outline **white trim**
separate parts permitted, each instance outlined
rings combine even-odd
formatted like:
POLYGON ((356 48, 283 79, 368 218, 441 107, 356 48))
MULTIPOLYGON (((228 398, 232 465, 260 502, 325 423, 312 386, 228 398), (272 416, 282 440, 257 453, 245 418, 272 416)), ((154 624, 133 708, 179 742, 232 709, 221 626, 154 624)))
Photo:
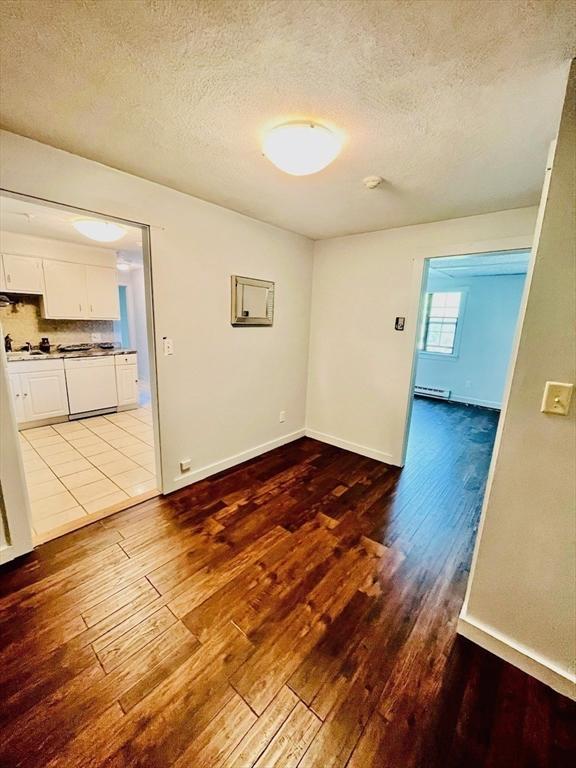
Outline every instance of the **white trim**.
MULTIPOLYGON (((445 402, 455 402, 470 405, 474 405, 499 410, 502 408, 502 403, 498 401, 493 401, 461 395, 450 394, 449 398, 444 398, 429 396, 429 399, 438 400, 445 402)), ((415 392, 416 396, 425 398, 428 397, 425 393, 415 392)))
POLYGON ((458 621, 457 632, 485 649, 537 679, 559 693, 576 701, 576 676, 568 670, 561 668, 549 660, 535 653, 528 648, 514 641, 491 627, 469 617, 461 615, 458 621))
POLYGON ((452 401, 469 405, 475 405, 498 410, 502 409, 502 403, 497 401, 493 401, 470 397, 463 395, 452 395, 448 398, 448 402, 452 401))
POLYGON ((4 509, 0 509, 0 566, 32 550, 32 538, 30 500, 25 479, 23 461, 19 443, 20 439, 17 428, 13 399, 8 377, 8 368, 5 351, 2 347, 0 351, 0 492, 4 509))
POLYGON ((332 435, 327 434, 306 428, 305 432, 306 436, 334 446, 346 450, 368 457, 387 464, 398 465, 394 460, 392 454, 386 453, 379 450, 347 441, 332 435))
POLYGON ((305 436, 306 432, 303 428, 296 431, 282 436, 266 443, 257 446, 222 460, 198 469, 174 477, 173 482, 173 487, 170 488, 170 493, 222 471, 230 468, 293 441, 305 436))

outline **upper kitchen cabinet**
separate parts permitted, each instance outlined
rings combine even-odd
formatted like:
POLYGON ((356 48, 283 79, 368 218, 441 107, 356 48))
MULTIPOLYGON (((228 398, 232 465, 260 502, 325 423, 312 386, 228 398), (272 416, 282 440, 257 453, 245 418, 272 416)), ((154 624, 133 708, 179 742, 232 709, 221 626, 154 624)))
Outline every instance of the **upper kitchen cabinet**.
POLYGON ((116 272, 115 268, 86 265, 78 263, 53 260, 43 260, 45 289, 43 301, 43 316, 52 319, 78 319, 115 320, 119 319, 119 304, 116 272))
POLYGON ((44 260, 43 265, 45 288, 43 300, 43 316, 52 319, 87 319, 88 313, 88 305, 86 283, 86 266, 82 264, 52 260, 44 260))
POLYGON ((44 290, 42 264, 42 260, 39 258, 7 254, 3 254, 2 257, 2 286, 6 292, 13 292, 23 294, 42 294, 44 290))
POLYGON ((120 316, 118 288, 116 270, 108 267, 92 266, 86 266, 86 279, 88 306, 89 318, 96 319, 118 320, 120 316))

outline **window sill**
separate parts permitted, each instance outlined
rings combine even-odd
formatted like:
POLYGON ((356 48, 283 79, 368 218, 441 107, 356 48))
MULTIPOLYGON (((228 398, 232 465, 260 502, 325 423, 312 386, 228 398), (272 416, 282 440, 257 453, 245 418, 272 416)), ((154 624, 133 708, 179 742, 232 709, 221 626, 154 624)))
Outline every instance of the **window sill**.
POLYGON ((439 360, 456 361, 459 357, 458 353, 446 354, 442 353, 422 351, 418 351, 418 356, 427 359, 439 360))

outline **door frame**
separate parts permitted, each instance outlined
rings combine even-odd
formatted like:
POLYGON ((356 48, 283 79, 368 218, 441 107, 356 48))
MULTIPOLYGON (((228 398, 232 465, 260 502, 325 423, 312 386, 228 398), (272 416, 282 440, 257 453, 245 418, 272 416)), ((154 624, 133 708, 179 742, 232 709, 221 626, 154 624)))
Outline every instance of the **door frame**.
MULTIPOLYGON (((8 413, 8 417, 3 417, 0 426, 0 494, 0 565, 33 549, 30 505, 19 444, 19 436, 9 384, 6 355, 2 346, 0 353, 0 403, 3 407, 2 413, 8 413), (10 453, 17 454, 17 462, 7 460, 10 453), (17 512, 24 509, 24 516, 17 512)), ((161 446, 154 302, 150 224, 123 218, 66 203, 26 194, 0 187, 0 195, 77 213, 138 228, 142 231, 142 243, 146 322, 151 404, 153 424, 156 476, 160 494, 165 493, 162 472, 162 453, 161 446)))
MULTIPOLYGON (((480 256, 486 254, 503 254, 520 251, 529 251, 530 255, 527 268, 527 277, 531 274, 535 255, 533 245, 533 237, 529 238, 516 238, 513 247, 509 240, 505 242, 501 241, 500 247, 487 248, 481 244, 468 250, 457 249, 450 253, 439 253, 425 257, 421 260, 414 260, 415 275, 413 280, 415 284, 413 300, 415 309, 414 314, 416 321, 413 331, 411 365, 407 397, 406 417, 404 426, 401 453, 401 467, 405 464, 412 415, 413 397, 418 359, 418 339, 425 303, 425 298, 430 262, 435 259, 468 256, 480 256)), ((514 351, 521 331, 523 316, 522 308, 525 304, 530 282, 527 278, 524 283, 516 325, 512 350, 508 364, 505 382, 509 382, 515 362, 515 355, 514 351)), ((507 391, 507 383, 504 390, 507 391)))

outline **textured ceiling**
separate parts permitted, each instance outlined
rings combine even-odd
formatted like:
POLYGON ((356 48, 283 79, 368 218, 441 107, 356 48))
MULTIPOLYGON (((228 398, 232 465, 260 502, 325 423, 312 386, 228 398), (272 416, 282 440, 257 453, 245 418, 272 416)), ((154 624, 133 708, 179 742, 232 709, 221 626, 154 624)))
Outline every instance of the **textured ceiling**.
POLYGON ((576 3, 567 0, 5 0, 0 5, 1 124, 4 128, 316 238, 373 230, 531 205, 538 201, 548 144, 557 131, 568 58, 574 53, 576 3), (277 170, 260 153, 260 134, 266 125, 297 116, 332 122, 348 135, 341 156, 327 170, 310 177, 291 177, 277 170), (374 191, 365 190, 360 180, 367 175, 381 175, 386 182, 374 191))
POLYGON ((462 277, 508 275, 526 274, 530 258, 530 251, 508 251, 503 252, 436 258, 430 259, 430 270, 438 274, 457 279, 462 277))
POLYGON ((120 240, 108 243, 91 240, 75 230, 71 223, 80 219, 90 218, 90 216, 80 213, 45 204, 39 204, 0 194, 0 241, 2 231, 11 232, 110 249, 116 251, 120 249, 140 251, 142 247, 142 229, 124 224, 126 233, 120 240))

